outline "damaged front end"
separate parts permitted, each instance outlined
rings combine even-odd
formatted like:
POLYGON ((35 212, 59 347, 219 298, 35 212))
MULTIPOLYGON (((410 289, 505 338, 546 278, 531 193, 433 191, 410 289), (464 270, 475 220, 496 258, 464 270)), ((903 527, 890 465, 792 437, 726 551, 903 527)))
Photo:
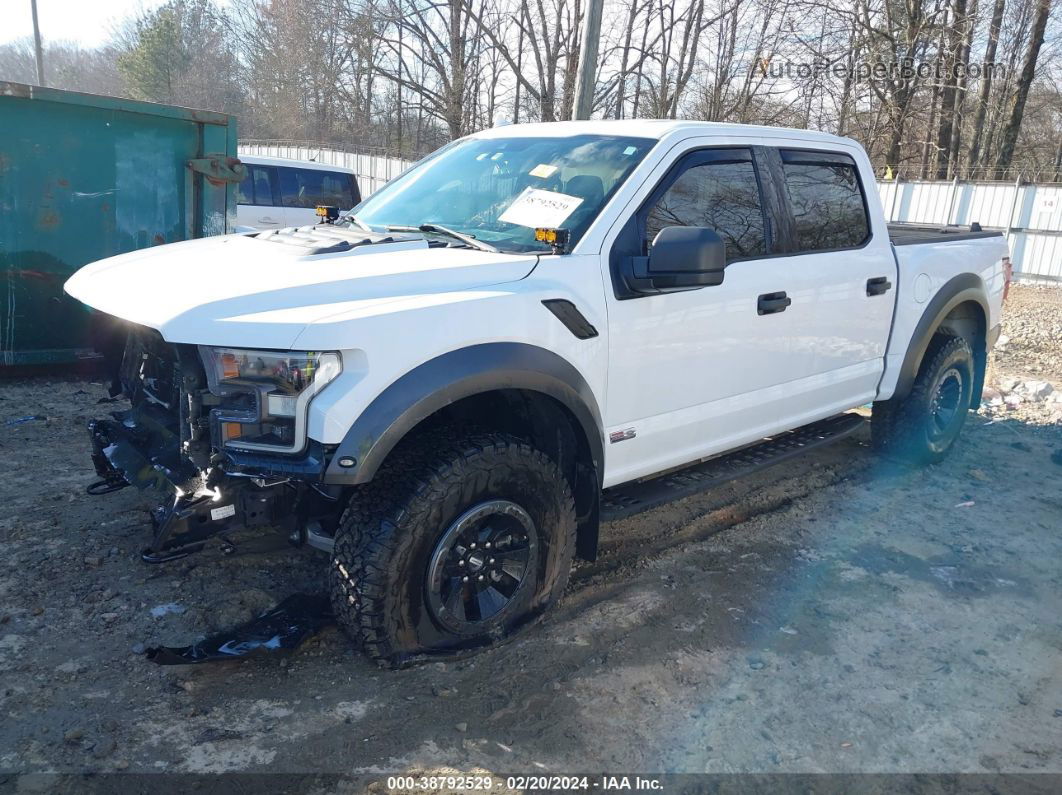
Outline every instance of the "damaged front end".
POLYGON ((112 395, 122 394, 130 400, 130 408, 89 423, 93 462, 100 481, 89 486, 89 494, 105 494, 128 485, 160 492, 161 503, 150 512, 154 537, 143 553, 143 560, 157 564, 202 550, 208 538, 246 528, 273 528, 295 542, 330 550, 339 492, 320 485, 328 450, 306 437, 306 410, 311 397, 339 372, 339 355, 209 348, 166 342, 155 329, 131 325, 121 362, 113 369, 112 395))

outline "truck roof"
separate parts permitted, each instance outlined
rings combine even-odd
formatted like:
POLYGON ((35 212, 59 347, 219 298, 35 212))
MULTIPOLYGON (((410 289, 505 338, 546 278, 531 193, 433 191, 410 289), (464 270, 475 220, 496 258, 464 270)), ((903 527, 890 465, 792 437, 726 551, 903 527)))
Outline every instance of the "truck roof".
POLYGON ((624 136, 657 139, 703 136, 750 136, 768 138, 781 138, 859 146, 853 139, 813 130, 742 124, 684 120, 652 119, 635 119, 631 120, 604 120, 545 122, 498 126, 474 133, 469 137, 484 138, 530 137, 551 137, 590 134, 624 136))
POLYGON ((239 154, 240 162, 251 164, 294 167, 299 168, 354 174, 354 170, 346 167, 313 161, 295 159, 261 155, 245 154, 239 154))

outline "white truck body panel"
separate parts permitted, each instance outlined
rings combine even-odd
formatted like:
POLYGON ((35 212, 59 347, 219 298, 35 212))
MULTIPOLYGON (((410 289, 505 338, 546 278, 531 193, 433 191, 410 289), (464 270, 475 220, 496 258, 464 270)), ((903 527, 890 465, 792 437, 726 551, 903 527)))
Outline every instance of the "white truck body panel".
POLYGON ((900 279, 898 285, 892 337, 887 354, 885 372, 878 391, 878 399, 885 400, 892 396, 896 387, 899 370, 912 335, 929 302, 951 278, 980 263, 986 263, 974 271, 985 285, 989 308, 988 329, 1000 326, 1005 278, 1004 258, 1009 255, 1005 239, 1000 236, 952 241, 939 246, 929 245, 896 246, 895 251, 899 263, 900 279))
MULTIPOLYGON (((635 425, 638 437, 607 449, 606 487, 719 453, 873 400, 881 376, 892 311, 891 299, 865 295, 866 278, 896 275, 888 233, 876 194, 869 192, 872 239, 862 250, 775 256, 732 263, 719 287, 613 303, 609 316, 611 363, 608 389, 607 434, 635 425), (757 295, 785 289, 794 301, 785 313, 760 318, 756 313, 757 295)), ((763 139, 729 135, 691 137, 680 141, 661 158, 666 164, 693 149, 763 143, 794 145, 795 141, 773 129, 763 139)), ((872 171, 864 152, 852 142, 815 134, 799 146, 849 153, 868 174, 872 171)), ((645 200, 656 184, 648 178, 616 215, 624 218, 645 200)), ((618 223, 602 239, 602 249, 608 252, 618 232, 618 223)), ((602 257, 606 285, 609 279, 607 258, 602 257)))
POLYGON ((404 374, 444 353, 487 342, 518 342, 552 351, 575 367, 589 386, 603 421, 605 488, 694 461, 892 394, 908 343, 928 301, 952 276, 973 271, 981 277, 991 298, 990 329, 999 322, 1006 245, 1001 238, 901 246, 895 256, 865 152, 853 141, 816 132, 668 120, 512 125, 475 134, 472 138, 559 137, 581 134, 640 136, 659 141, 604 206, 570 254, 495 254, 463 248, 429 247, 424 240, 370 245, 344 253, 307 256, 252 237, 232 235, 135 252, 86 266, 67 282, 66 292, 103 312, 159 330, 168 342, 222 346, 341 351, 344 372, 309 403, 308 434, 315 441, 336 445, 375 398, 404 374), (622 227, 684 151, 718 146, 787 147, 843 153, 855 159, 864 186, 871 236, 860 249, 769 256, 731 263, 721 285, 620 301, 614 296, 608 255, 622 227), (580 340, 541 306, 543 299, 570 300, 600 335, 580 340), (757 296, 783 290, 793 299, 787 312, 758 316, 757 296), (886 276, 895 288, 885 295, 867 296, 867 279, 886 276), (608 444, 609 434, 630 429, 635 433, 621 444, 608 444))
MULTIPOLYGON (((106 313, 156 329, 170 342, 290 349, 308 325, 317 324, 334 330, 333 316, 372 312, 392 301, 415 296, 428 303, 436 292, 448 293, 521 279, 534 267, 536 257, 428 247, 423 239, 360 247, 344 252, 308 256, 297 248, 244 235, 228 235, 190 241, 128 253, 85 266, 72 276, 65 288, 70 295, 106 313)), ((329 349, 343 348, 342 339, 333 335, 329 349)))

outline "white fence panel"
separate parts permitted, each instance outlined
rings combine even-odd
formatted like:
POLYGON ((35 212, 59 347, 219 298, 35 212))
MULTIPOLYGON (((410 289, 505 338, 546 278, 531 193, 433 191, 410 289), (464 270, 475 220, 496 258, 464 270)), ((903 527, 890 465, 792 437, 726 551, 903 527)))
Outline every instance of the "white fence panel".
POLYGON ((276 142, 265 142, 249 141, 239 143, 238 154, 265 156, 310 161, 347 168, 355 172, 363 197, 371 194, 388 181, 399 175, 413 163, 410 161, 389 156, 383 153, 349 152, 307 144, 276 142))
POLYGON ((1012 259, 1015 263, 1031 263, 1033 267, 1023 267, 1015 266, 1015 275, 1027 281, 1043 281, 1062 282, 1062 234, 1057 233, 1051 234, 1026 231, 1017 231, 1010 236, 1012 259))
POLYGON ((1008 240, 1016 277, 1026 280, 1062 281, 1062 186, 991 182, 924 182, 889 181, 878 183, 878 191, 889 222, 939 225, 950 224, 967 225, 977 221, 983 228, 1003 230, 1008 240))
POLYGON ((959 224, 980 223, 985 227, 1004 228, 1010 227, 1010 219, 1014 206, 1016 193, 1021 189, 1017 185, 1001 183, 989 183, 980 185, 970 184, 966 185, 970 197, 964 208, 965 212, 954 221, 959 224))
POLYGON ((1026 185, 1025 190, 1025 196, 1019 207, 1015 226, 1027 229, 1050 230, 1062 230, 1062 186, 1054 185, 1026 185))

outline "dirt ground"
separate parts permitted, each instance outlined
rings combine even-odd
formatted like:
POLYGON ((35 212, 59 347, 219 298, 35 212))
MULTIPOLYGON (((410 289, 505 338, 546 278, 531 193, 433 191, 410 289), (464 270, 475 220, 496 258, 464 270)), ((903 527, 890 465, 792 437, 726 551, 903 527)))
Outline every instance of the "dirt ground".
MULTIPOLYGON (((286 595, 318 584, 325 558, 310 550, 259 551, 242 542, 227 556, 214 547, 202 554, 153 568, 138 559, 147 534, 144 497, 130 489, 101 498, 85 495, 92 476, 83 424, 106 411, 101 384, 76 379, 0 381, 0 772, 22 790, 41 772, 329 772, 384 777, 387 773, 450 770, 514 773, 625 772, 1062 772, 1062 466, 1051 460, 1062 439, 1052 404, 1028 401, 971 415, 962 440, 945 464, 911 470, 874 457, 862 435, 756 476, 604 527, 603 555, 597 563, 579 565, 560 608, 509 644, 470 659, 386 673, 371 666, 337 629, 327 629, 290 656, 193 667, 158 667, 139 654, 146 645, 178 645, 248 618, 286 595)), ((993 379, 1047 379, 1062 391, 1062 291, 1018 287, 1009 301, 1006 351, 994 362, 993 379)))

